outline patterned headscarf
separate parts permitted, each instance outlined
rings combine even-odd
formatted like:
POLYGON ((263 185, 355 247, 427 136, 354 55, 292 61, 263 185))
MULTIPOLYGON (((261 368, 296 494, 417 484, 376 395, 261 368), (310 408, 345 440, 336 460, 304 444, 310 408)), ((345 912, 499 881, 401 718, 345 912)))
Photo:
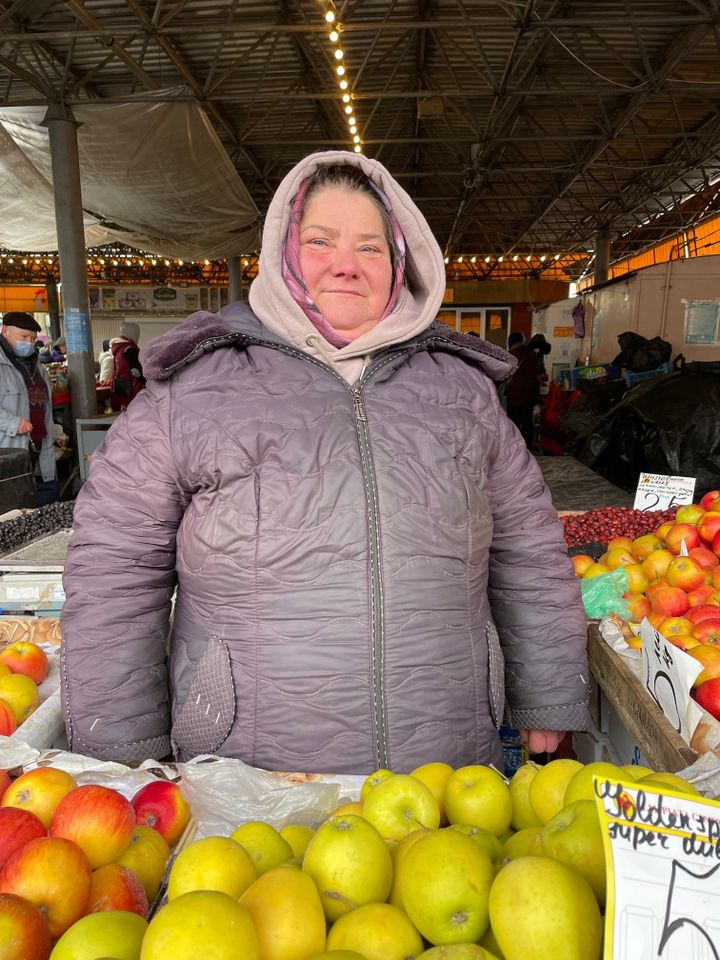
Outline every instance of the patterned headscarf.
MULTIPOLYGON (((312 299, 303 278, 299 257, 300 250, 299 227, 303 212, 306 196, 313 181, 312 177, 302 182, 292 202, 291 216, 283 251, 282 277, 293 298, 320 334, 332 345, 339 348, 345 346, 351 342, 329 323, 312 299)), ((368 178, 368 182, 379 197, 389 215, 393 237, 393 249, 391 253, 394 270, 393 282, 389 298, 380 320, 384 320, 394 309, 404 281, 406 253, 405 237, 387 196, 368 178)))

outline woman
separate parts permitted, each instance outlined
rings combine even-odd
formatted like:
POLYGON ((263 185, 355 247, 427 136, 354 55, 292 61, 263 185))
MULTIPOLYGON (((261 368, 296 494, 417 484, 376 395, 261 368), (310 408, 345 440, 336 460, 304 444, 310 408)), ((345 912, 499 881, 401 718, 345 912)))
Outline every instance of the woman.
POLYGON ((75 751, 120 760, 214 752, 267 768, 364 773, 381 766, 404 772, 433 758, 455 765, 502 760, 498 734, 507 690, 509 720, 527 731, 533 750, 553 749, 560 731, 585 727, 587 690, 584 615, 556 513, 536 465, 497 402, 494 382, 510 375, 514 364, 503 350, 433 323, 445 289, 443 257, 420 211, 380 164, 345 151, 309 156, 287 175, 268 209, 258 276, 250 290, 250 304, 234 303, 216 315, 200 312, 144 348, 142 360, 149 386, 112 427, 75 509, 75 531, 65 571, 63 694, 69 741, 75 751), (166 658, 170 600, 177 585, 172 642, 166 658))

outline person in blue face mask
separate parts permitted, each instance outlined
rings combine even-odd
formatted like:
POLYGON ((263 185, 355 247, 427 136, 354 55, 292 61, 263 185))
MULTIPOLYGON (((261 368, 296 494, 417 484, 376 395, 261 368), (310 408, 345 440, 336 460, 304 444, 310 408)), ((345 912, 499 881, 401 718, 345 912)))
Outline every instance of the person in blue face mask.
POLYGON ((0 448, 24 448, 30 451, 35 477, 38 507, 57 499, 57 476, 53 440, 52 394, 49 378, 43 365, 39 363, 36 343, 41 327, 29 313, 13 311, 4 313, 0 349, 0 448))

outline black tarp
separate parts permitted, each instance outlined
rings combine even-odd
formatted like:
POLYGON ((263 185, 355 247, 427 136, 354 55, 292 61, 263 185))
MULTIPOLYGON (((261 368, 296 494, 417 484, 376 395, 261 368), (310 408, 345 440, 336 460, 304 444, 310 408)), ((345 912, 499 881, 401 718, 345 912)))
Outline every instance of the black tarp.
POLYGON ((630 491, 635 490, 640 472, 696 477, 696 501, 706 492, 720 486, 720 363, 690 363, 682 370, 640 384, 627 392, 622 400, 596 424, 592 431, 575 449, 576 458, 621 488, 630 491))

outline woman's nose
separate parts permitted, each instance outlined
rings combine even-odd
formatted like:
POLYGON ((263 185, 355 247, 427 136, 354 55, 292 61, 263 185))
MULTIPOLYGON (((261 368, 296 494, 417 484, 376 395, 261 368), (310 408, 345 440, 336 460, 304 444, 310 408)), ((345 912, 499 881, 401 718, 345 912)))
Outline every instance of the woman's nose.
POLYGON ((357 277, 359 272, 357 256, 354 250, 350 248, 346 248, 336 247, 331 265, 331 271, 333 276, 350 276, 357 277))

